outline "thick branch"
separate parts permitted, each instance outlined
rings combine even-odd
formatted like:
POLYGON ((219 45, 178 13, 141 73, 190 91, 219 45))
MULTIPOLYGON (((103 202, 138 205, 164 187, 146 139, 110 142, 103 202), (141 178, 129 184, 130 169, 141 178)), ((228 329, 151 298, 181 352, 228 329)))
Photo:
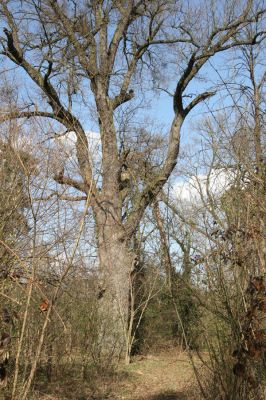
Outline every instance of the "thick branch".
POLYGON ((58 192, 54 192, 49 195, 45 197, 40 197, 32 199, 35 201, 47 201, 55 197, 61 200, 70 201, 85 201, 87 200, 87 196, 75 196, 65 195, 58 192))
MULTIPOLYGON (((66 128, 75 132, 77 137, 76 148, 80 171, 84 180, 88 187, 92 187, 94 193, 96 190, 96 186, 93 181, 92 170, 88 155, 88 143, 86 135, 80 123, 74 115, 64 108, 55 89, 49 80, 49 76, 51 73, 52 64, 50 62, 49 66, 48 73, 43 77, 39 70, 35 68, 24 58, 24 54, 20 47, 15 24, 11 15, 5 6, 5 12, 12 27, 12 31, 5 30, 7 38, 7 49, 2 53, 9 57, 11 61, 23 68, 30 77, 39 87, 48 98, 48 102, 53 109, 53 113, 44 114, 40 113, 38 116, 53 118, 62 123, 66 128)), ((25 117, 34 116, 34 114, 24 114, 25 117)))
POLYGON ((192 71, 195 63, 195 53, 193 53, 190 58, 189 60, 186 68, 178 82, 176 88, 174 95, 173 102, 174 112, 179 114, 182 115, 184 114, 183 103, 182 95, 186 85, 185 83, 192 71))
MULTIPOLYGON (((128 89, 135 69, 138 62, 149 48, 153 45, 160 45, 182 43, 192 43, 190 38, 186 38, 180 37, 172 39, 155 39, 162 25, 163 21, 158 22, 154 28, 152 25, 156 12, 155 10, 155 14, 151 16, 150 27, 148 36, 145 41, 141 44, 135 44, 135 51, 131 59, 128 63, 128 68, 125 74, 124 78, 119 95, 118 95, 112 100, 114 109, 133 98, 133 94, 128 89)), ((117 46, 113 47, 117 53, 118 44, 124 35, 124 31, 119 29, 121 21, 119 23, 113 39, 117 46), (114 37, 120 33, 121 36, 118 42, 118 37, 114 37)), ((124 20, 122 25, 126 28, 126 23, 130 24, 137 14, 134 14, 134 10, 132 10, 131 17, 128 13, 128 20, 124 20)), ((112 67, 114 62, 115 61, 111 57, 112 67)), ((112 45, 115 46, 112 42, 110 45, 110 50, 112 45)), ((114 58, 116 53, 114 53, 113 56, 114 58)), ((159 12, 159 9, 156 11, 159 12)))
POLYGON ((0 116, 0 123, 7 122, 5 121, 16 119, 38 117, 44 117, 54 119, 58 121, 59 122, 64 123, 64 121, 59 117, 56 114, 44 111, 27 111, 23 112, 19 111, 14 111, 16 112, 5 113, 4 112, 2 116, 0 116))
POLYGON ((48 102, 52 108, 56 117, 61 119, 68 128, 72 128, 74 130, 77 128, 81 128, 79 122, 75 118, 69 111, 65 110, 61 103, 56 91, 50 82, 47 74, 43 77, 40 72, 29 63, 25 59, 22 51, 19 46, 15 37, 11 31, 6 31, 8 39, 8 46, 6 50, 2 54, 6 55, 12 61, 16 64, 22 67, 31 78, 42 90, 48 98, 48 102))
POLYGON ((128 5, 128 7, 123 7, 121 10, 121 17, 118 23, 115 31, 110 43, 108 50, 108 67, 109 71, 107 72, 111 73, 113 69, 114 64, 118 48, 121 41, 131 21, 138 16, 136 11, 136 7, 137 6, 133 7, 133 3, 131 0, 128 5))
POLYGON ((53 176, 53 179, 58 183, 63 185, 67 185, 72 187, 82 192, 87 194, 88 193, 88 189, 84 184, 84 183, 77 181, 69 177, 62 175, 64 174, 59 173, 59 174, 53 176))
POLYGON ((185 116, 197 105, 201 102, 215 95, 217 93, 215 92, 205 92, 199 95, 188 104, 184 110, 184 114, 185 116))
POLYGON ((165 161, 158 176, 154 178, 153 182, 149 183, 144 189, 136 202, 133 213, 129 217, 125 225, 126 234, 130 236, 134 233, 142 217, 144 212, 147 207, 157 196, 160 192, 164 185, 167 181, 176 165, 177 161, 177 157, 179 152, 180 139, 180 135, 181 129, 184 119, 183 115, 176 114, 173 121, 170 132, 169 139, 168 150, 165 161))
POLYGON ((131 90, 128 92, 123 92, 121 91, 119 95, 115 96, 115 98, 111 100, 111 102, 113 110, 114 110, 121 105, 129 101, 134 98, 134 92, 135 91, 131 90))

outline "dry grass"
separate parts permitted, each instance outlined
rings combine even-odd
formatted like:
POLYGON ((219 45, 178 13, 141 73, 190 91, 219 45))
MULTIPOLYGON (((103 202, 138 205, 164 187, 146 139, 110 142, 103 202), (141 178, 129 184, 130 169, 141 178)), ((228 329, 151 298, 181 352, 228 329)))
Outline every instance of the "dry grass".
POLYGON ((48 385, 47 383, 39 384, 36 388, 35 393, 30 400, 140 400, 195 400, 200 398, 198 393, 196 393, 196 385, 191 364, 186 354, 175 349, 171 351, 163 352, 154 356, 150 355, 143 357, 136 357, 129 366, 120 365, 115 372, 104 373, 93 371, 84 382, 70 374, 65 374, 48 385))
POLYGON ((185 353, 181 353, 176 350, 169 352, 165 352, 155 356, 148 356, 142 359, 136 359, 132 364, 127 367, 130 379, 128 378, 123 384, 116 395, 116 399, 123 400, 190 400, 193 398, 191 392, 191 387, 195 386, 195 382, 192 367, 190 361, 185 353))

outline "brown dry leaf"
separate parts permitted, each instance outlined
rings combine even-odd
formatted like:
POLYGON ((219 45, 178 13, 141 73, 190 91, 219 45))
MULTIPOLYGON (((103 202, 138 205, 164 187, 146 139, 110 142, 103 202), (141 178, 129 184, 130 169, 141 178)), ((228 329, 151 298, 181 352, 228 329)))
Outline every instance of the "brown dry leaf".
POLYGON ((41 312, 43 312, 47 311, 48 307, 49 307, 49 303, 48 299, 45 299, 40 303, 39 308, 41 312))

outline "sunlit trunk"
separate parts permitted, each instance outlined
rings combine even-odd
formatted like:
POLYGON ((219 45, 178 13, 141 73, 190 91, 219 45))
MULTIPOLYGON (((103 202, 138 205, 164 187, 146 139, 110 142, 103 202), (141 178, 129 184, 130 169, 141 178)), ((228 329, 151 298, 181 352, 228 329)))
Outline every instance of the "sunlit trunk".
POLYGON ((130 273, 132 262, 132 256, 129 250, 126 240, 122 237, 120 227, 115 224, 112 218, 108 218, 98 229, 98 240, 99 268, 100 274, 98 292, 99 308, 105 320, 104 321, 105 326, 102 339, 108 353, 113 352, 115 356, 122 356, 125 350, 128 327, 129 294, 130 286, 130 273))

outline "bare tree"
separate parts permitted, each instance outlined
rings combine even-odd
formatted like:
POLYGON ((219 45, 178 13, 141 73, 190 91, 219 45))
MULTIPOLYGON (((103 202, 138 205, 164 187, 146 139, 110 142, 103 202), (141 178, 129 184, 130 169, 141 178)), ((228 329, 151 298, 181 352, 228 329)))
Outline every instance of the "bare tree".
MULTIPOLYGON (((60 185, 68 185, 89 199, 96 220, 99 258, 105 292, 103 298, 107 313, 115 324, 120 337, 127 320, 130 274, 133 258, 130 241, 140 222, 144 212, 161 190, 175 167, 179 151, 180 132, 185 119, 194 107, 214 95, 214 91, 202 91, 188 103, 184 101, 188 86, 196 77, 208 60, 216 54, 241 45, 251 45, 262 39, 261 30, 250 36, 247 26, 260 20, 263 12, 259 2, 251 1, 234 3, 230 1, 224 6, 211 2, 200 2, 193 12, 186 2, 156 0, 152 1, 123 0, 103 1, 63 1, 49 0, 10 1, 0 0, 0 11, 4 27, 1 39, 1 53, 3 58, 9 60, 8 67, 15 65, 25 79, 25 86, 28 90, 38 88, 37 97, 32 90, 31 101, 23 101, 13 110, 2 110, 0 122, 20 118, 40 117, 52 119, 61 125, 68 132, 74 132, 76 136, 76 152, 80 177, 66 175, 62 169, 53 176, 60 185), (162 50, 166 61, 171 50, 180 57, 180 68, 176 68, 173 101, 174 116, 169 134, 168 146, 162 166, 148 179, 144 179, 139 187, 138 195, 130 212, 122 219, 124 198, 121 194, 123 175, 131 149, 120 153, 115 118, 116 110, 134 98, 135 92, 134 82, 138 76, 142 80, 156 69, 156 60, 162 50), (86 101, 91 97, 94 103, 100 134, 102 157, 101 186, 95 181, 85 126, 90 113, 86 101), (85 121, 78 114, 75 99, 82 103, 85 121), (207 19, 200 11, 201 7, 207 12, 207 19)), ((26 92, 22 88, 21 97, 26 92)))

